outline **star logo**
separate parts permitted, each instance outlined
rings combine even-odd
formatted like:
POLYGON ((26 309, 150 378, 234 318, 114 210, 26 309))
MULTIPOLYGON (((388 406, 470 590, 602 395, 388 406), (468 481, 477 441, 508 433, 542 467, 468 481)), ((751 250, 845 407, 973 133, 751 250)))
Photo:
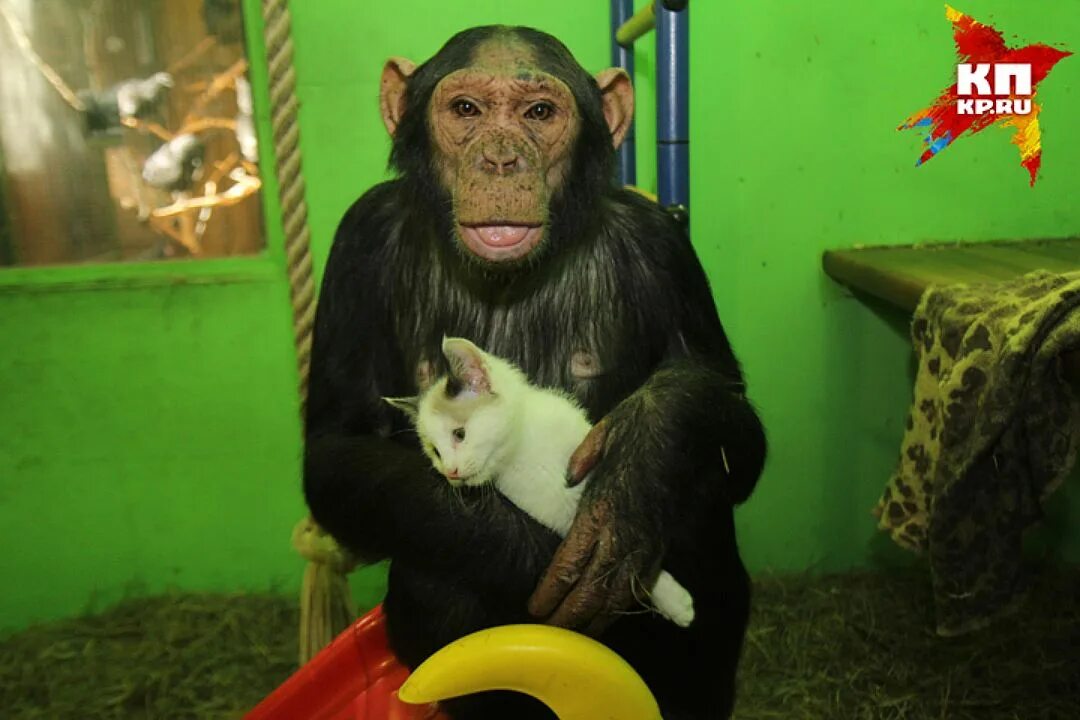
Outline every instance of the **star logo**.
POLYGON ((928 131, 923 140, 925 149, 916 164, 920 165, 932 158, 964 134, 972 135, 994 125, 1013 129, 1012 143, 1018 147, 1022 165, 1030 174, 1030 185, 1034 186, 1042 155, 1041 138, 1038 116, 1041 108, 1034 99, 1038 85, 1058 62, 1072 53, 1042 44, 1034 44, 1016 48, 1007 47, 1001 32, 946 5, 946 16, 953 26, 954 40, 960 62, 957 67, 957 82, 942 92, 933 104, 909 117, 898 129, 902 130, 916 128, 928 131))

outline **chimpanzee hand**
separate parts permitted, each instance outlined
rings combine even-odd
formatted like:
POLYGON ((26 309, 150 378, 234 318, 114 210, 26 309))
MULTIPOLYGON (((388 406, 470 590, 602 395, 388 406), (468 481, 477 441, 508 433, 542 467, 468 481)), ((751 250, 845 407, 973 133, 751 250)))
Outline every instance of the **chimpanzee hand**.
POLYGON ((590 471, 595 470, 583 495, 575 521, 530 599, 529 612, 547 623, 597 635, 610 625, 620 613, 642 606, 659 571, 664 548, 659 501, 649 489, 658 489, 658 478, 641 477, 650 470, 634 460, 633 434, 623 423, 642 421, 631 413, 621 416, 617 409, 593 428, 571 458, 568 473, 568 485, 579 484, 590 471))

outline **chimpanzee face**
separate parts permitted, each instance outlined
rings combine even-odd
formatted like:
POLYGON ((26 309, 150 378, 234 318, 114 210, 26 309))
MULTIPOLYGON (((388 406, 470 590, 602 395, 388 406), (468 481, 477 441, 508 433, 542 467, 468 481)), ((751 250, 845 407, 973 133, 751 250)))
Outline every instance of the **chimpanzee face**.
POLYGON ((496 39, 478 47, 473 66, 449 74, 437 85, 429 107, 429 123, 441 183, 452 196, 457 236, 470 252, 492 262, 518 259, 530 253, 542 241, 548 221, 548 210, 553 191, 561 186, 568 169, 579 124, 576 104, 568 87, 556 77, 534 69, 525 49, 496 39))
MULTIPOLYGON (((516 265, 543 247, 551 231, 553 200, 566 188, 570 175, 582 169, 574 167, 583 126, 588 123, 569 84, 554 73, 545 70, 535 48, 508 31, 483 40, 472 49, 468 63, 443 75, 432 88, 426 111, 426 131, 430 161, 427 165, 442 191, 450 198, 454 239, 470 256, 487 265, 516 265)), ((600 100, 593 122, 602 123, 601 142, 619 145, 632 115, 632 92, 627 76, 620 70, 607 70, 593 81, 592 95, 600 100)), ((391 60, 384 71, 382 105, 387 128, 393 135, 405 109, 405 87, 415 69, 409 61, 391 60)))

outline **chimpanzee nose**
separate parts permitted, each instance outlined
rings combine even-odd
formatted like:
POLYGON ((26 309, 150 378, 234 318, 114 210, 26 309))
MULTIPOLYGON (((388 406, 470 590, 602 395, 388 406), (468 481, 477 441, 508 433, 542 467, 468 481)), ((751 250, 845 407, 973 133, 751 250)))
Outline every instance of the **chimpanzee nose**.
POLYGON ((494 147, 484 147, 482 150, 483 164, 486 171, 501 175, 510 174, 522 168, 522 161, 520 155, 511 147, 501 145, 494 147))

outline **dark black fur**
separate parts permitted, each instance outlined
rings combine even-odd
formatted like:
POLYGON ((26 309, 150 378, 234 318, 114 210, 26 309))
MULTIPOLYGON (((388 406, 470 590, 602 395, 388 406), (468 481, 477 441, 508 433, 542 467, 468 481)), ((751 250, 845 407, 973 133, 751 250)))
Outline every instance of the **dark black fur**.
MULTIPOLYGON (((433 471, 402 416, 379 399, 415 393, 415 367, 425 359, 442 368, 439 348, 443 334, 463 336, 521 366, 534 382, 575 392, 594 421, 612 416, 608 452, 595 472, 584 501, 609 500, 619 509, 614 536, 627 550, 664 553, 663 565, 694 595, 698 618, 687 632, 648 613, 623 617, 600 637, 643 674, 669 718, 721 719, 730 713, 735 668, 749 608, 749 583, 737 551, 731 508, 751 493, 765 458, 764 436, 716 312, 704 273, 684 232, 662 209, 616 186, 610 178, 613 156, 596 86, 558 41, 532 30, 480 28, 460 34, 414 75, 392 156, 403 177, 371 189, 347 212, 339 227, 324 277, 316 322, 308 408, 305 492, 315 519, 344 544, 367 558, 392 557, 389 591, 385 603, 394 649, 412 666, 467 632, 499 624, 530 621, 525 607, 559 540, 495 493, 454 490, 433 471), (551 237, 527 266, 499 273, 472 261, 456 248, 443 189, 432 187, 429 146, 422 120, 432 90, 443 75, 468 64, 475 44, 500 32, 512 32, 532 47, 538 63, 570 84, 585 120, 569 188, 555 196, 551 237), (603 372, 593 379, 576 379, 571 373, 571 356, 582 349, 594 353, 603 372)), ((456 717, 510 718, 551 717, 531 700, 494 695, 449 705, 456 717)))

